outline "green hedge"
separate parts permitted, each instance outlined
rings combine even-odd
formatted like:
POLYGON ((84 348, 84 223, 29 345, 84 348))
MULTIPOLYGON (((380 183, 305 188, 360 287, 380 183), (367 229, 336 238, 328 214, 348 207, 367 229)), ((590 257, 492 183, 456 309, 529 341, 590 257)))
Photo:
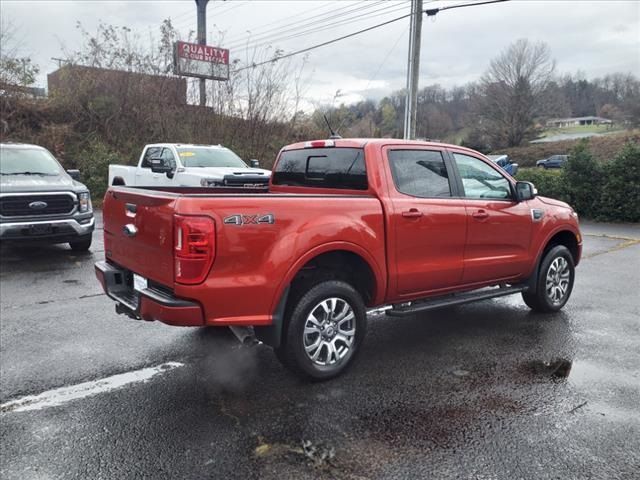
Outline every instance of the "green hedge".
POLYGON ((569 203, 582 217, 605 221, 640 222, 640 146, 634 142, 627 143, 611 162, 602 165, 594 159, 589 149, 589 144, 586 140, 579 143, 570 153, 570 159, 562 170, 546 170, 539 168, 524 168, 519 170, 516 178, 534 183, 540 195, 558 199, 569 203))
POLYGON ((527 181, 532 182, 536 187, 540 195, 565 201, 569 200, 567 196, 563 173, 561 170, 547 170, 540 168, 520 168, 516 176, 518 180, 527 181))
POLYGON ((100 203, 108 187, 108 169, 110 164, 120 164, 124 163, 122 156, 113 150, 106 144, 98 140, 87 140, 83 146, 76 151, 72 151, 71 155, 75 160, 77 167, 81 173, 81 182, 85 184, 89 189, 94 202, 100 203))

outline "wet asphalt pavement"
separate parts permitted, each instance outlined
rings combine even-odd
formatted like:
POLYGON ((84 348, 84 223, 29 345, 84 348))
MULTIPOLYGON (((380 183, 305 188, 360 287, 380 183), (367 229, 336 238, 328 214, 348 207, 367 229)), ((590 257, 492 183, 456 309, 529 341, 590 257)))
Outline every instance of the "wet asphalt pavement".
POLYGON ((172 362, 178 366, 161 370, 153 378, 50 407, 21 412, 6 406, 0 414, 0 478, 5 479, 180 479, 229 478, 254 479, 312 478, 625 479, 640 478, 640 226, 584 225, 585 247, 572 298, 561 313, 545 316, 530 313, 517 295, 397 320, 380 314, 370 318, 369 332, 358 362, 345 376, 321 385, 301 382, 284 370, 267 347, 242 348, 226 330, 214 332, 133 321, 115 314, 112 302, 103 295, 93 274, 93 261, 104 258, 100 229, 96 232, 91 254, 75 254, 63 246, 31 248, 3 246, 0 252, 0 400, 2 404, 21 397, 172 362))

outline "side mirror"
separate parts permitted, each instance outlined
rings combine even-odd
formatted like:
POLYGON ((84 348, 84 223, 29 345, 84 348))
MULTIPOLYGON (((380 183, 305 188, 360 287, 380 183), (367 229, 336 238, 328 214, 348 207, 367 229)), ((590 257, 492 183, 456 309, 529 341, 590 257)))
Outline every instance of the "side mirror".
POLYGON ((167 163, 166 163, 164 159, 160 158, 153 158, 149 160, 151 167, 151 171, 154 173, 160 173, 171 174, 173 171, 173 167, 167 163))
POLYGON ((260 164, 259 165, 259 160, 255 159, 251 159, 250 162, 250 166, 253 168, 259 168, 260 164))
POLYGON ((70 169, 66 171, 73 180, 80 181, 80 170, 76 169, 70 169))
POLYGON ((516 190, 516 194, 517 200, 521 202, 533 199, 537 193, 537 192, 533 184, 529 182, 518 181, 515 186, 516 190))
POLYGON ((510 174, 514 177, 515 177, 518 171, 518 167, 519 167, 518 163, 511 163, 511 170, 510 174))

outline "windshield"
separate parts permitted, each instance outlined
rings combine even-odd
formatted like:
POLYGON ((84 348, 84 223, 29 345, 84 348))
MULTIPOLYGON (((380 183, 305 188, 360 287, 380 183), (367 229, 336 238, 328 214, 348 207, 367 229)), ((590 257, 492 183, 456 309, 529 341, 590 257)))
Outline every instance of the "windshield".
POLYGON ((244 168, 248 168, 244 161, 233 152, 225 148, 197 147, 182 147, 177 149, 181 161, 184 167, 221 167, 244 168))
POLYGON ((0 174, 5 175, 18 175, 22 174, 29 175, 59 175, 62 171, 60 166, 56 159, 47 151, 42 149, 36 149, 12 148, 0 147, 0 174))

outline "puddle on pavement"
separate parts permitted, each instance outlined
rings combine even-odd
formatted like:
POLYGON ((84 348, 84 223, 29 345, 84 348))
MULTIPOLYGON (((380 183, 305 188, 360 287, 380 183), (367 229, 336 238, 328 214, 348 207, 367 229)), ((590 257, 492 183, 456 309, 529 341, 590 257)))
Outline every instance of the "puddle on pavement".
POLYGON ((619 387, 624 387, 636 389, 640 386, 640 374, 635 371, 625 371, 624 368, 610 368, 604 365, 583 360, 575 361, 562 358, 545 361, 530 361, 522 365, 521 370, 540 378, 546 378, 554 380, 566 379, 571 383, 580 387, 588 386, 591 388, 599 384, 613 384, 619 387))
POLYGON ((524 370, 536 376, 545 377, 552 379, 561 379, 569 377, 570 374, 573 368, 573 361, 561 358, 557 358, 546 361, 531 361, 524 364, 524 370))

